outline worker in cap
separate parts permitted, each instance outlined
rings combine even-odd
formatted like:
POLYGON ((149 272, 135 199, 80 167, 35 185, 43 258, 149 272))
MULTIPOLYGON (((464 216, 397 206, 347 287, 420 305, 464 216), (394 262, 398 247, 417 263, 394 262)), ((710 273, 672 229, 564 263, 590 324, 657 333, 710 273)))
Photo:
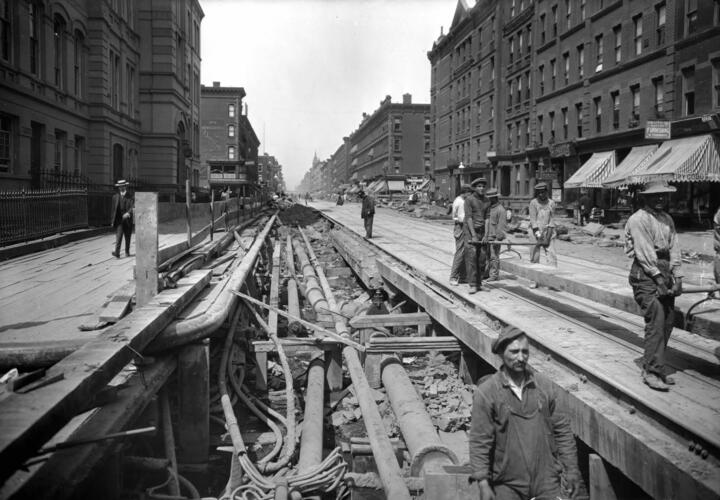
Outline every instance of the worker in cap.
POLYGON ((465 199, 465 214, 464 237, 466 242, 465 255, 465 262, 467 273, 469 289, 469 293, 473 294, 482 289, 482 280, 485 272, 487 257, 487 250, 485 230, 485 223, 490 205, 484 194, 486 182, 486 178, 482 177, 472 181, 471 185, 474 189, 473 193, 465 199))
POLYGON ((675 297, 682 293, 681 255, 673 219, 665 210, 668 203, 670 194, 677 190, 663 181, 655 181, 647 184, 639 193, 644 206, 631 215, 625 226, 625 252, 633 261, 630 271, 629 280, 635 300, 643 312, 645 327, 643 366, 642 379, 653 390, 667 391, 675 382, 668 374, 665 364, 665 352, 669 338, 675 322, 675 297))
POLYGON ((506 326, 492 345, 492 351, 502 358, 500 369, 479 385, 474 395, 469 440, 471 479, 478 482, 482 499, 561 498, 560 468, 558 462, 563 465, 565 482, 571 497, 577 492, 580 481, 574 437, 567 418, 560 410, 555 387, 549 379, 528 367, 529 343, 526 334, 516 327, 506 326))
POLYGON ((455 243, 455 251, 451 268, 449 280, 451 286, 457 286, 461 281, 465 281, 467 276, 465 262, 465 252, 466 246, 464 226, 465 212, 465 199, 472 194, 473 188, 470 184, 462 183, 459 194, 454 200, 452 204, 452 217, 454 222, 453 235, 455 243))
POLYGON ((534 186, 535 196, 529 203, 529 217, 530 225, 529 232, 531 240, 537 243, 531 250, 531 263, 539 263, 541 250, 544 248, 548 264, 557 268, 557 256, 555 248, 555 240, 556 238, 554 214, 556 204, 548 195, 548 187, 546 183, 540 182, 534 186))
POLYGON ((499 256, 502 245, 492 242, 504 240, 507 228, 506 210, 500 202, 498 190, 493 188, 486 191, 486 196, 490 204, 487 218, 485 231, 488 242, 488 276, 487 281, 495 281, 499 279, 499 269, 500 267, 499 256))

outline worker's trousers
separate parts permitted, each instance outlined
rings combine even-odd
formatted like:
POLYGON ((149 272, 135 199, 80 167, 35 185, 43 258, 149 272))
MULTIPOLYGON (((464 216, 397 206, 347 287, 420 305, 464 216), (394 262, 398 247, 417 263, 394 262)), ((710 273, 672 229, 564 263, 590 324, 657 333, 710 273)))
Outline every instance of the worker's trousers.
POLYGON ((374 215, 364 216, 364 226, 367 238, 372 238, 372 231, 374 215))
MULTIPOLYGON (((487 245, 477 245, 471 243, 472 237, 468 228, 464 228, 464 232, 466 245, 465 248, 465 261, 467 276, 467 280, 470 287, 475 287, 480 288, 485 270, 487 258, 487 245)), ((475 230, 478 240, 482 239, 484 232, 484 227, 476 227, 475 230)))
MULTIPOLYGON (((538 245, 531 247, 531 257, 530 259, 531 263, 540 263, 540 256, 541 248, 545 250, 547 260, 547 264, 552 266, 557 267, 557 256, 555 246, 556 237, 554 228, 546 228, 545 231, 552 231, 547 245, 538 245)), ((538 240, 535 236, 531 227, 528 231, 533 242, 537 242, 538 240)))
POLYGON ((499 277, 500 261, 499 257, 501 249, 501 244, 489 244, 488 247, 488 275, 489 279, 493 280, 497 280, 499 277))
POLYGON ((131 237, 132 231, 132 223, 125 221, 121 221, 115 228, 115 246, 114 253, 119 254, 123 236, 125 240, 125 252, 128 256, 130 252, 131 237))
POLYGON ((455 242, 455 251, 450 274, 450 280, 455 279, 459 281, 464 281, 466 278, 466 269, 464 260, 465 258, 465 249, 466 245, 465 238, 465 233, 462 223, 456 222, 454 228, 453 234, 455 242))
MULTIPOLYGON (((675 312, 675 300, 674 296, 657 297, 657 287, 654 281, 642 268, 636 260, 632 264, 629 277, 629 283, 633 290, 634 299, 641 309, 644 317, 645 329, 643 367, 645 371, 664 377, 665 351, 670 335, 674 326, 675 312)), ((658 266, 668 288, 672 287, 669 268, 669 262, 665 260, 658 260, 658 266)))

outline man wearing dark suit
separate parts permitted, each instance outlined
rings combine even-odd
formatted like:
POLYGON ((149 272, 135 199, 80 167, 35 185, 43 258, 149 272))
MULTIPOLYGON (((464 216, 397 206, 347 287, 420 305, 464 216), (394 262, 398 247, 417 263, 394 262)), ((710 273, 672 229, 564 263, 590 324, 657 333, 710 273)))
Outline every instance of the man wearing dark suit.
POLYGON ((364 225, 366 233, 366 238, 371 239, 372 237, 372 229, 375 211, 375 202, 374 197, 370 195, 365 193, 364 191, 360 191, 358 194, 362 201, 361 216, 364 220, 364 225))
POLYGON ((115 231, 116 238, 115 241, 115 248, 112 255, 120 259, 120 248, 123 237, 125 238, 125 256, 130 256, 130 246, 133 221, 134 200, 128 191, 128 183, 124 180, 120 180, 114 185, 118 188, 119 192, 114 195, 112 201, 111 224, 115 231))

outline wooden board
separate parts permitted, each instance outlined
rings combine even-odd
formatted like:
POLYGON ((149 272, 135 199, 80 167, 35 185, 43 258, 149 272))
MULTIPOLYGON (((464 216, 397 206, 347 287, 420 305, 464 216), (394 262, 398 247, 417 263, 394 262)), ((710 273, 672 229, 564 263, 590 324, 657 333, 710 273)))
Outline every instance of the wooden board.
POLYGON ((379 315, 362 315, 353 317, 349 322, 350 326, 357 329, 364 328, 370 328, 378 326, 390 327, 397 326, 404 326, 427 325, 433 324, 430 317, 427 313, 399 313, 379 315))
POLYGON ((151 192, 138 192, 135 196, 136 242, 136 267, 137 303, 138 307, 145 305, 158 293, 158 254, 159 250, 158 239, 158 194, 151 192))
POLYGON ((110 300, 102 309, 98 317, 99 321, 104 322, 115 323, 127 314, 129 308, 135 291, 135 284, 130 282, 115 293, 110 300))
POLYGON ((161 292, 149 303, 101 333, 96 340, 91 341, 48 370, 48 376, 61 372, 65 379, 27 394, 12 394, 0 408, 0 473, 0 480, 4 480, 55 433, 72 418, 77 411, 124 366, 133 358, 133 351, 140 352, 173 318, 190 301, 209 283, 211 271, 195 271, 178 282, 178 288, 161 292))

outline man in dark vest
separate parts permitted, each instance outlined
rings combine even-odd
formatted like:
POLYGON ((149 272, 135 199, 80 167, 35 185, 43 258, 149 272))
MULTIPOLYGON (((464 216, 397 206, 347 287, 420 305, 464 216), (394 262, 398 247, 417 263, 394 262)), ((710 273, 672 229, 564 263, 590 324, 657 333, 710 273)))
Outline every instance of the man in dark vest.
POLYGON ((130 245, 133 222, 134 200, 128 190, 128 183, 124 180, 120 180, 115 184, 119 192, 114 195, 112 201, 111 224, 115 231, 116 238, 115 241, 115 248, 112 255, 120 259, 120 248, 123 237, 125 238, 125 256, 130 256, 130 245))

